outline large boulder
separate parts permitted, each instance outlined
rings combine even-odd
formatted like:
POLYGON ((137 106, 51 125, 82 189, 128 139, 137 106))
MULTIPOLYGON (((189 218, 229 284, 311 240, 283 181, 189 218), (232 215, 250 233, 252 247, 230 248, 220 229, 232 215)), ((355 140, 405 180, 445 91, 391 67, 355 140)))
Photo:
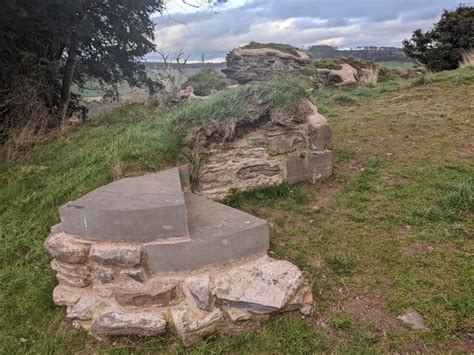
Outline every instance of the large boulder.
POLYGON ((296 49, 292 49, 291 52, 280 49, 268 47, 252 48, 247 48, 237 48, 233 50, 226 56, 227 68, 222 70, 228 77, 237 81, 242 85, 250 81, 261 78, 270 72, 285 71, 290 71, 298 69, 305 65, 310 63, 310 57, 305 53, 296 49))
POLYGON ((317 69, 313 81, 315 86, 320 89, 333 88, 352 88, 357 86, 358 75, 358 71, 352 66, 346 63, 341 64, 339 69, 328 69, 324 68, 320 69, 317 69))

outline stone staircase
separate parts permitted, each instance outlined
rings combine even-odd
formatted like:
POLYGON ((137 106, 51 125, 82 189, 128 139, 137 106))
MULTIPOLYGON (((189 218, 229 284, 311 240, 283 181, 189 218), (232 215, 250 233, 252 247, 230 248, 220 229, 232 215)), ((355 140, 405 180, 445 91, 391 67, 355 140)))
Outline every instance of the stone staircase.
POLYGON ((103 241, 142 244, 144 249, 151 273, 187 271, 213 265, 219 265, 267 251, 269 246, 269 229, 266 221, 222 204, 190 193, 185 168, 176 168, 138 177, 119 180, 95 190, 84 196, 61 207, 60 212, 62 226, 65 233, 92 241, 103 241))
POLYGON ((59 285, 54 289, 53 299, 56 304, 67 306, 67 317, 78 322, 95 336, 130 335, 154 335, 164 333, 168 326, 187 345, 211 332, 233 333, 276 312, 298 310, 307 315, 312 311, 311 291, 298 267, 286 261, 273 260, 266 255, 269 245, 269 227, 266 221, 191 192, 187 169, 180 167, 138 177, 126 178, 110 183, 60 207, 61 223, 53 227, 44 244, 54 258, 50 266, 57 274, 59 285))

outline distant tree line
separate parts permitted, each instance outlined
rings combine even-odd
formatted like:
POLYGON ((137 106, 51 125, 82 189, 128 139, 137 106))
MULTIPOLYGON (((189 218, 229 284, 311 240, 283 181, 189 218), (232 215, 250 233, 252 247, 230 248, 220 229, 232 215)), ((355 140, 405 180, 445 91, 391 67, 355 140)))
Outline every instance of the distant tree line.
POLYGON ((341 50, 336 47, 325 45, 317 45, 308 47, 308 51, 313 59, 320 59, 342 57, 351 57, 379 62, 388 61, 396 61, 409 62, 413 60, 407 57, 402 48, 390 47, 378 47, 374 46, 358 47, 349 49, 341 50))

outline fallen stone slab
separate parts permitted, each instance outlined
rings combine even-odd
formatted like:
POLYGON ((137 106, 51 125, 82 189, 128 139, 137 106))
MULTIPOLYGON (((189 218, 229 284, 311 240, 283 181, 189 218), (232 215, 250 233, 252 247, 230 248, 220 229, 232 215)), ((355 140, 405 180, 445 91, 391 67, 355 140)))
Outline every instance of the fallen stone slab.
POLYGON ((236 308, 244 309, 256 313, 269 313, 281 310, 286 304, 301 285, 303 280, 301 271, 294 265, 289 262, 285 261, 274 260, 267 257, 264 257, 259 259, 218 275, 213 278, 213 282, 212 292, 219 303, 236 308))
POLYGON ((124 335, 136 335, 145 336, 158 335, 164 333, 166 330, 166 322, 162 314, 155 314, 148 312, 142 312, 124 313, 120 311, 109 308, 100 313, 93 321, 90 330, 91 334, 99 336, 124 335))

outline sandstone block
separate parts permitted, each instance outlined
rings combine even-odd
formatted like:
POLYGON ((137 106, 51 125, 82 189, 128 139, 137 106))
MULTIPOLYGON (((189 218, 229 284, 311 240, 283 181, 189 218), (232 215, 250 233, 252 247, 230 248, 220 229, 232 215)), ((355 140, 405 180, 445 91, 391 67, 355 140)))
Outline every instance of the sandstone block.
POLYGON ((81 297, 83 296, 83 292, 75 288, 71 288, 63 285, 59 285, 54 288, 53 293, 53 302, 57 305, 62 305, 71 306, 78 302, 81 297))
POLYGON ((149 306, 147 305, 158 306, 167 306, 176 302, 180 294, 179 282, 175 280, 157 279, 153 280, 150 280, 145 284, 132 280, 125 282, 121 285, 112 289, 116 300, 122 306, 134 307, 149 306))
POLYGON ((185 303, 182 303, 172 308, 170 312, 173 332, 182 340, 185 345, 189 345, 198 339, 206 335, 213 333, 221 320, 223 319, 223 312, 219 309, 215 309, 211 312, 196 312, 185 303))
POLYGON ((142 268, 138 267, 139 268, 135 268, 124 270, 123 269, 120 273, 121 275, 125 275, 138 282, 143 283, 145 280, 145 274, 142 268))
POLYGON ((184 289, 191 297, 193 303, 200 309, 204 310, 208 310, 210 306, 210 279, 208 275, 199 276, 188 278, 184 283, 184 289))
POLYGON ((271 132, 267 133, 267 141, 268 147, 267 147, 269 154, 273 156, 278 155, 290 153, 295 151, 306 147, 306 140, 301 132, 293 131, 287 131, 285 132, 271 132))
POLYGON ((148 312, 141 312, 125 313, 115 310, 109 308, 100 313, 93 321, 91 327, 90 332, 95 335, 136 335, 145 336, 158 335, 164 333, 166 330, 166 322, 162 314, 155 314, 148 312))
POLYGON ((48 238, 45 240, 44 244, 47 249, 55 259, 68 263, 84 263, 87 261, 90 248, 91 245, 77 241, 74 237, 69 236, 63 233, 59 232, 50 234, 48 238))
POLYGON ((60 213, 63 226, 66 233, 92 240, 101 240, 127 242, 139 242, 176 237, 187 236, 186 213, 179 169, 175 168, 155 173, 137 177, 121 179, 99 188, 76 200, 68 203, 60 208, 60 213))
POLYGON ((111 283, 114 279, 114 274, 113 269, 107 267, 97 266, 94 271, 94 275, 97 280, 101 283, 104 284, 111 283))
POLYGON ((98 263, 106 265, 114 265, 127 267, 131 267, 139 265, 141 260, 141 248, 134 246, 129 246, 117 244, 95 244, 91 249, 89 257, 92 260, 98 263))
POLYGON ((306 178, 308 182, 313 183, 319 180, 323 180, 328 178, 332 175, 333 161, 332 151, 327 150, 323 152, 313 152, 309 153, 307 157, 306 168, 306 178))
POLYGON ((306 156, 299 155, 290 157, 286 160, 286 181, 290 183, 296 183, 306 181, 306 156))
POLYGON ((57 273, 56 276, 60 284, 66 286, 80 288, 87 287, 91 282, 90 278, 84 278, 67 275, 61 273, 57 273))
POLYGON ((269 243, 269 231, 267 222, 258 218, 216 202, 191 194, 186 194, 186 201, 188 212, 188 221, 191 240, 171 243, 150 244, 144 245, 150 270, 153 275, 162 272, 193 270, 206 266, 223 264, 259 253, 267 251, 269 243))
POLYGON ((75 264, 65 263, 55 259, 51 261, 51 268, 55 271, 64 275, 78 278, 82 278, 87 279, 91 277, 91 272, 90 267, 86 264, 75 264))
POLYGON ((89 294, 80 298, 80 299, 75 305, 67 307, 67 317, 71 319, 88 320, 92 319, 94 312, 99 309, 102 305, 102 301, 98 299, 95 295, 89 294))
POLYGON ((291 262, 275 260, 265 257, 232 269, 228 272, 222 273, 216 276, 213 281, 213 293, 216 297, 219 303, 232 307, 244 309, 256 313, 268 313, 282 310, 302 283, 302 272, 295 266, 291 262))

